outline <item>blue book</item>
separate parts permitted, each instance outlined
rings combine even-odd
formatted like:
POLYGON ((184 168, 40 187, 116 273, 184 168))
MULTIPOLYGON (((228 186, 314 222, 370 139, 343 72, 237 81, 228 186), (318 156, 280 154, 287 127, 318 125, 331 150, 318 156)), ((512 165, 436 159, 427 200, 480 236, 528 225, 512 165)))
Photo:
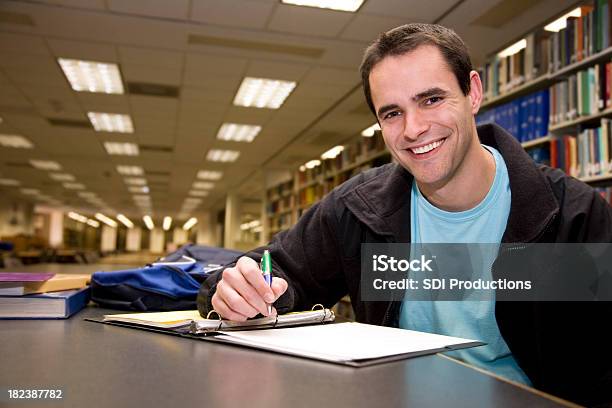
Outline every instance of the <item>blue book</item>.
POLYGON ((4 296, 0 297, 0 319, 64 319, 69 317, 84 308, 88 303, 90 299, 90 287, 80 289, 19 296, 4 296))

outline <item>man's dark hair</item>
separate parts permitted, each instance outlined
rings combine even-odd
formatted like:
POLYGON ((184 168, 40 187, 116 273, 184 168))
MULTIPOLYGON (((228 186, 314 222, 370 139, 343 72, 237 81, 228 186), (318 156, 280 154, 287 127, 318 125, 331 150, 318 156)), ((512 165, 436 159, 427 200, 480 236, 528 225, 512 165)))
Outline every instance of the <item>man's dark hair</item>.
POLYGON ((369 83, 369 75, 374 66, 388 56, 398 56, 414 50, 421 45, 432 45, 438 48, 454 74, 464 95, 468 94, 470 90, 470 73, 472 66, 467 47, 461 38, 452 30, 439 25, 431 24, 412 23, 398 27, 381 34, 377 40, 366 49, 360 68, 363 87, 367 103, 373 113, 376 114, 371 95, 371 91, 369 83))

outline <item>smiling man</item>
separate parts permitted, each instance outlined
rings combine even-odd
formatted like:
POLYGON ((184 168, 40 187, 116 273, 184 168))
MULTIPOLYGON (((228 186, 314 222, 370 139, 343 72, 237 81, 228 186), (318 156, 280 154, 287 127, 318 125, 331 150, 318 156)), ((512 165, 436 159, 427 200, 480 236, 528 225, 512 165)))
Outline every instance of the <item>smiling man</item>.
MULTIPOLYGON (((360 260, 362 243, 481 243, 612 242, 612 209, 592 188, 549 167, 536 165, 513 137, 495 125, 476 127, 475 120, 482 98, 482 83, 473 68, 465 44, 452 30, 433 24, 408 24, 382 34, 366 51, 361 67, 365 99, 379 122, 386 145, 397 162, 364 172, 344 183, 305 213, 294 227, 277 235, 268 247, 273 257, 273 286, 267 286, 257 265, 264 248, 257 249, 204 283, 197 302, 203 315, 213 308, 227 319, 242 320, 267 312, 266 303, 273 303, 278 312, 309 309, 315 303, 331 306, 348 292, 358 321, 483 340, 488 345, 455 353, 456 357, 510 379, 586 404, 611 401, 612 363, 608 346, 612 340, 605 327, 612 315, 609 303, 519 302, 446 302, 414 301, 410 297, 384 302, 362 301, 360 260)), ((496 257, 482 257, 479 267, 490 271, 496 257)))

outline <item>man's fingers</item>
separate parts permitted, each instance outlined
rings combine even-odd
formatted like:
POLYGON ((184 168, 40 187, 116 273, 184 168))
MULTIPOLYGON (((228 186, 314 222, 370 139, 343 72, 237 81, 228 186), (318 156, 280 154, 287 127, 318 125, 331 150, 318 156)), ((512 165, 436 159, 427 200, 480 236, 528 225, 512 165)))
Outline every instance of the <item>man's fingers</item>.
POLYGON ((243 257, 238 260, 236 267, 242 274, 248 282, 267 303, 272 303, 275 299, 274 294, 265 280, 259 265, 252 259, 247 257, 243 257))
POLYGON ((267 316, 267 304, 259 293, 247 281, 241 272, 234 268, 230 268, 230 270, 224 271, 223 282, 228 285, 244 298, 249 305, 256 309, 260 313, 267 316))
POLYGON ((287 281, 281 278, 275 277, 272 279, 272 283, 271 288, 274 294, 274 301, 276 300, 287 290, 288 286, 287 281))
POLYGON ((247 302, 231 285, 227 283, 222 280, 217 285, 216 295, 217 293, 223 302, 234 311, 244 316, 249 317, 253 317, 258 314, 258 311, 247 302))
POLYGON ((244 321, 248 318, 240 314, 231 309, 221 298, 216 292, 211 301, 214 309, 222 318, 231 320, 236 321, 244 321))

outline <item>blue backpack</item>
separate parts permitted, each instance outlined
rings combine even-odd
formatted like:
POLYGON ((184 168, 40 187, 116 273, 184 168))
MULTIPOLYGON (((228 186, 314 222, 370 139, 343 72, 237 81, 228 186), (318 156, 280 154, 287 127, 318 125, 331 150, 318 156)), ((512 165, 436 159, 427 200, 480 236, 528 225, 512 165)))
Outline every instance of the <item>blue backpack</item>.
POLYGON ((234 261, 241 256, 242 252, 215 247, 199 246, 189 244, 166 256, 158 261, 140 268, 109 272, 96 272, 92 275, 91 284, 92 300, 103 307, 117 309, 139 311, 164 311, 196 309, 196 298, 201 284, 210 272, 217 270, 234 261))

